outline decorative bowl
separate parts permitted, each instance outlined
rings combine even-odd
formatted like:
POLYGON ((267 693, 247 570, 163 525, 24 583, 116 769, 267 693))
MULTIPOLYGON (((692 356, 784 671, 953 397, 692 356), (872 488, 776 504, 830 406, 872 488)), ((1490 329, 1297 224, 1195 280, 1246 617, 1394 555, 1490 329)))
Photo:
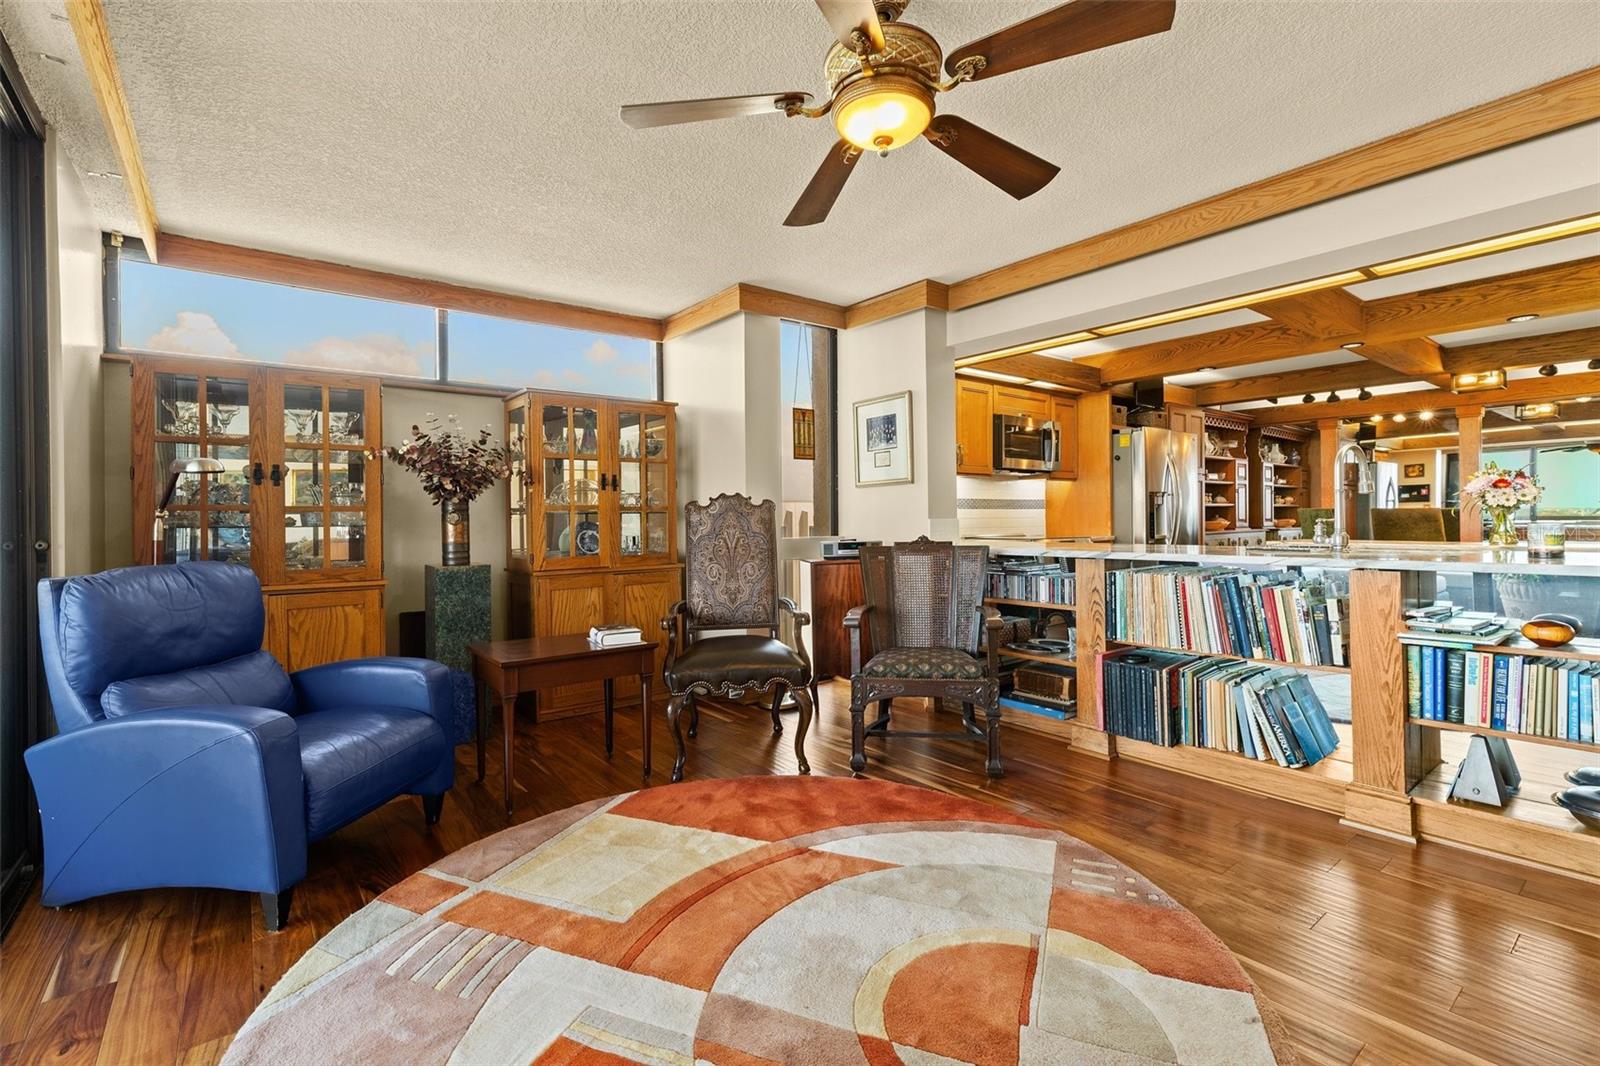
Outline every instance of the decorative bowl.
POLYGON ((1205 523, 1205 527, 1208 531, 1217 532, 1223 531, 1229 528, 1230 524, 1228 519, 1222 518, 1209 519, 1205 523))
POLYGON ((1564 776, 1566 781, 1575 786, 1600 786, 1600 767, 1582 767, 1567 772, 1564 776))
POLYGON ((1566 644, 1579 634, 1581 626, 1577 619, 1567 615, 1545 614, 1529 620, 1521 627, 1522 635, 1537 645, 1544 648, 1554 648, 1566 644))
POLYGON ((1600 830, 1600 786, 1577 786, 1553 794, 1552 799, 1590 829, 1600 830))

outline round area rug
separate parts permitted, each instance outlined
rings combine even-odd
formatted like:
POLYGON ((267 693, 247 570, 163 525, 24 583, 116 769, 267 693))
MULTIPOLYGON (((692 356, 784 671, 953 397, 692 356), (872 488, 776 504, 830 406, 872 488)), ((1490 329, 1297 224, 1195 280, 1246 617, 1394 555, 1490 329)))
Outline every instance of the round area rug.
POLYGON ((1131 868, 1069 836, 997 808, 918 788, 850 778, 763 777, 673 784, 581 805, 489 836, 397 884, 328 934, 287 972, 237 1034, 225 1063, 718 1064, 1178 1063, 1249 1064, 1293 1061, 1236 958, 1197 919, 1131 868))

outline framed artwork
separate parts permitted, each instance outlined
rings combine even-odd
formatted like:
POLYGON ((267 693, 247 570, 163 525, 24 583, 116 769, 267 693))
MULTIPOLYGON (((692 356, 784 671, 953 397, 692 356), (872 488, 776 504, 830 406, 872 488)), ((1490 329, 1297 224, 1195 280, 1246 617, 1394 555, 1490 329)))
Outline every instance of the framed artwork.
POLYGON ((799 460, 815 460, 815 430, 814 409, 794 407, 792 411, 793 427, 793 458, 799 460))
POLYGON ((863 486, 913 482, 912 450, 911 391, 898 393, 856 402, 854 406, 856 485, 863 486))
POLYGON ((1419 479, 1426 476, 1426 468, 1425 464, 1419 463, 1409 463, 1403 465, 1403 476, 1408 479, 1419 479))
POLYGON ((1431 498, 1431 486, 1427 483, 1415 485, 1403 485, 1399 487, 1398 498, 1399 503, 1429 503, 1431 498))

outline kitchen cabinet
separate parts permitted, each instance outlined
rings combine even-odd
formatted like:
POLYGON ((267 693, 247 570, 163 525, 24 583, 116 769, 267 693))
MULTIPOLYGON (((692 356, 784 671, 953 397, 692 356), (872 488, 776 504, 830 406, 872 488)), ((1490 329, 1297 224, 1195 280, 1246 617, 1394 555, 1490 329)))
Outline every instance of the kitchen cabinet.
POLYGON ((1011 414, 1045 420, 1049 417, 1051 401, 1050 395, 1044 392, 995 385, 993 389, 993 413, 998 414, 1011 414))
POLYGON ((988 477, 993 474, 992 448, 993 444, 993 390, 991 384, 958 378, 956 384, 956 424, 957 474, 988 477))
POLYGON ((1073 397, 1055 397, 1053 403, 1053 418, 1059 430, 1060 453, 1056 470, 1050 473, 1049 478, 1057 480, 1075 480, 1078 476, 1078 400, 1073 397))

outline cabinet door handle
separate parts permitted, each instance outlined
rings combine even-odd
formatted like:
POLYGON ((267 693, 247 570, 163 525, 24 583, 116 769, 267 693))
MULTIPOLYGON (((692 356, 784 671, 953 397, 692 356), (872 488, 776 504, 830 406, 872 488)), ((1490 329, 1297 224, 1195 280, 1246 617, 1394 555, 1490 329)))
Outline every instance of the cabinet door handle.
POLYGON ((958 468, 964 464, 964 453, 962 444, 958 442, 956 449, 956 456, 958 468))
POLYGON ((282 475, 279 464, 274 463, 271 467, 270 474, 270 481, 273 486, 281 486, 282 482, 282 475))
POLYGON ((251 478, 254 485, 261 485, 264 477, 263 468, 263 464, 259 461, 254 463, 251 478))

